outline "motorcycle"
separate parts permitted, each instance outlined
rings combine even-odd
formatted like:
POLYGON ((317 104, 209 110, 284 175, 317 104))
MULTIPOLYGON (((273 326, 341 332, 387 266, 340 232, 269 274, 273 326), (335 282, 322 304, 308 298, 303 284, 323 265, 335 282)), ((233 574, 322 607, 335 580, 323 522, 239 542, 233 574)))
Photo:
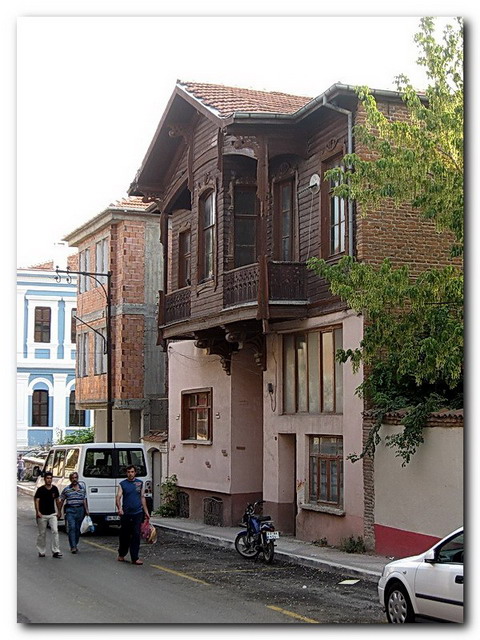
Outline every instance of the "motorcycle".
POLYGON ((255 509, 266 501, 262 500, 252 504, 248 503, 242 519, 241 525, 246 526, 246 529, 237 534, 235 541, 235 548, 242 557, 249 558, 257 558, 259 554, 263 554, 264 561, 269 564, 273 561, 275 545, 274 540, 279 538, 279 532, 275 530, 275 527, 270 516, 266 515, 255 515, 255 509))

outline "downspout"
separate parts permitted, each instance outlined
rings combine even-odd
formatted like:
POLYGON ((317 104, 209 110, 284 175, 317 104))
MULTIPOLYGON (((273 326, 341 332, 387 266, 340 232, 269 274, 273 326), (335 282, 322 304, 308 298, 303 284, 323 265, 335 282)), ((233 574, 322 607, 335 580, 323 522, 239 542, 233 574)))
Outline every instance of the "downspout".
MULTIPOLYGON (((323 106, 343 114, 347 116, 348 124, 348 138, 347 145, 349 154, 353 153, 353 128, 352 124, 353 116, 352 112, 346 109, 334 105, 328 102, 326 97, 324 94, 322 105, 323 106)), ((354 254, 353 229, 353 201, 348 198, 348 218, 349 254, 352 258, 354 254)))

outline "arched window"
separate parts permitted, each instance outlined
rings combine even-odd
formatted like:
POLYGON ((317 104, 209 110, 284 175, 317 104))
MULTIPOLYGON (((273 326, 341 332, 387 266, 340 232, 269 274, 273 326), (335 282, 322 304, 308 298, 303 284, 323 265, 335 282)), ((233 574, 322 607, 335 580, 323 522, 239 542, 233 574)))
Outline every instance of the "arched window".
POLYGON ((74 390, 70 392, 69 409, 69 427, 75 426, 84 427, 85 425, 85 410, 76 410, 75 401, 75 392, 74 390))
POLYGON ((32 426, 49 426, 49 402, 48 391, 44 390, 34 390, 32 398, 32 426))
POLYGON ((213 277, 214 272, 215 224, 214 193, 210 192, 201 198, 199 204, 199 282, 213 277))

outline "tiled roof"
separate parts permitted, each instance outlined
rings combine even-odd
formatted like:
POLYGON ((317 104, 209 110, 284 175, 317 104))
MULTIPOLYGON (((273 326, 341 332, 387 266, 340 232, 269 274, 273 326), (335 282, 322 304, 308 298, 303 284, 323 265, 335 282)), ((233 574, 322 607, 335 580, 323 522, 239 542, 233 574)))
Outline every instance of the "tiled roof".
POLYGON ((236 112, 246 112, 292 114, 309 102, 311 98, 276 92, 271 92, 240 88, 221 85, 178 81, 178 85, 206 106, 216 111, 220 117, 227 117, 236 112))
POLYGON ((153 204, 150 202, 143 202, 143 198, 140 196, 133 196, 129 197, 125 197, 109 205, 109 208, 129 209, 138 210, 144 211, 153 204))

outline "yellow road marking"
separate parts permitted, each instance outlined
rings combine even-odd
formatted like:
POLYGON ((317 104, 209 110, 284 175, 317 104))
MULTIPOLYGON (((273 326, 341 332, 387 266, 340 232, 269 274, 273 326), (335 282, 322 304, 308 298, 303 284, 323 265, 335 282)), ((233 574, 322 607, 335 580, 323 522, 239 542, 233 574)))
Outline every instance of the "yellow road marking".
POLYGON ((151 564, 150 567, 151 566, 158 569, 178 576, 189 580, 209 586, 209 583, 202 580, 181 572, 158 565, 151 564))
MULTIPOLYGON (((187 574, 170 569, 159 565, 151 564, 150 566, 166 572, 171 573, 180 577, 196 582, 207 585, 210 584, 200 579, 195 578, 187 574)), ((117 551, 108 547, 104 545, 84 540, 85 543, 117 554, 117 551)))
POLYGON ((298 614, 281 608, 273 605, 266 605, 267 608, 277 611, 283 614, 296 619, 309 623, 318 624, 319 622, 313 619, 302 616, 298 614))
POLYGON ((87 540, 83 540, 84 543, 102 549, 115 553, 117 553, 117 550, 111 548, 104 545, 103 545, 93 542, 87 540))

